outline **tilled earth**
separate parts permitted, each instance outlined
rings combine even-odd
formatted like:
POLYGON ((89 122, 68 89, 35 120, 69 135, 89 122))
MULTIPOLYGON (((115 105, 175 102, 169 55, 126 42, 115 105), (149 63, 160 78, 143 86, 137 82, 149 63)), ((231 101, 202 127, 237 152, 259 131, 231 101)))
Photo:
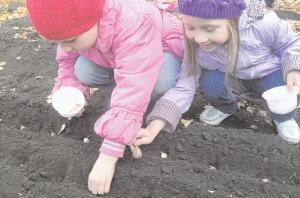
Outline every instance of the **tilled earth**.
MULTIPOLYGON (((168 197, 232 198, 236 197, 261 198, 300 198, 300 164, 299 145, 288 144, 277 135, 275 127, 268 123, 264 111, 264 104, 240 101, 241 106, 240 110, 217 127, 214 127, 198 122, 199 113, 203 111, 207 103, 197 94, 190 111, 183 115, 183 120, 195 119, 187 128, 180 123, 174 134, 160 133, 151 145, 142 146, 143 154, 142 159, 132 159, 130 151, 127 147, 124 158, 118 161, 110 193, 103 197, 111 197, 116 198, 127 197, 138 198, 142 197, 157 198, 168 197), (161 158, 161 152, 168 153, 168 158, 161 158)), ((55 61, 56 44, 42 39, 33 31, 29 27, 31 26, 28 17, 6 21, 0 28, 0 62, 6 62, 0 75, 0 198, 50 198, 63 197, 67 198, 96 197, 87 190, 87 179, 93 165, 98 156, 102 138, 95 135, 93 126, 98 117, 105 112, 107 102, 110 97, 110 92, 99 90, 93 93, 87 109, 82 118, 69 121, 59 116, 47 101, 47 97, 51 92, 57 73, 57 65, 55 61), (57 134, 64 123, 66 127, 57 136, 51 136, 52 131, 57 134), (83 139, 89 136, 91 140, 89 144, 84 143, 83 139)), ((284 19, 293 17, 300 21, 299 15, 288 12, 282 12, 278 14, 284 19)))

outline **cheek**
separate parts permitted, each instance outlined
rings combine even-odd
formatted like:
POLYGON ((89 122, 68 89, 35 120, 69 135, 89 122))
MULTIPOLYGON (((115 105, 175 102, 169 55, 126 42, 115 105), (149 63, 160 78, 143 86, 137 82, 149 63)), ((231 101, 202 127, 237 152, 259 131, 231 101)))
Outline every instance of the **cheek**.
POLYGON ((187 31, 186 32, 186 37, 191 40, 194 40, 194 36, 191 32, 187 31))
POLYGON ((229 32, 221 32, 214 35, 214 42, 218 43, 223 44, 227 42, 230 36, 229 32))
POLYGON ((218 36, 218 38, 217 36, 215 40, 214 38, 214 42, 222 44, 223 44, 228 40, 223 36, 218 36))
POLYGON ((228 28, 223 35, 222 41, 223 40, 225 42, 227 42, 230 37, 231 33, 230 35, 230 31, 229 28, 228 28))
POLYGON ((91 37, 86 37, 88 38, 83 38, 77 41, 75 45, 74 43, 76 49, 79 50, 83 51, 86 50, 91 49, 89 48, 93 47, 94 43, 95 43, 96 39, 91 37))

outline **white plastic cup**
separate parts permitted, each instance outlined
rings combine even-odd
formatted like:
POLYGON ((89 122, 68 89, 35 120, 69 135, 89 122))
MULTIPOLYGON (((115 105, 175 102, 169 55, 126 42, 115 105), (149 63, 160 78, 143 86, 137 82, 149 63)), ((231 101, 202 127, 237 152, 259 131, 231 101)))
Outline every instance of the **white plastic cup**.
POLYGON ((286 114, 296 109, 297 105, 297 94, 299 90, 298 86, 293 86, 293 89, 290 93, 287 89, 287 86, 279 86, 266 91, 262 95, 262 96, 267 102, 269 108, 273 113, 280 114, 286 114))
POLYGON ((54 108, 61 116, 66 117, 72 117, 77 115, 80 110, 84 107, 85 99, 85 98, 83 94, 79 89, 72 87, 63 87, 58 90, 53 94, 52 99, 52 104, 54 108))

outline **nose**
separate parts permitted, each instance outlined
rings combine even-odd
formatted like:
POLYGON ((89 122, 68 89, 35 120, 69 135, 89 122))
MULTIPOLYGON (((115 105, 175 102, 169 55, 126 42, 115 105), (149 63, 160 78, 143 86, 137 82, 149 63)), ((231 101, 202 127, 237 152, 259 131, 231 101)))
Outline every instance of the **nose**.
POLYGON ((72 46, 70 44, 63 42, 61 42, 60 45, 62 49, 65 53, 70 52, 72 50, 72 46))
POLYGON ((195 41, 196 42, 200 44, 200 43, 204 43, 208 41, 208 37, 206 37, 206 36, 202 34, 199 34, 194 37, 195 41))

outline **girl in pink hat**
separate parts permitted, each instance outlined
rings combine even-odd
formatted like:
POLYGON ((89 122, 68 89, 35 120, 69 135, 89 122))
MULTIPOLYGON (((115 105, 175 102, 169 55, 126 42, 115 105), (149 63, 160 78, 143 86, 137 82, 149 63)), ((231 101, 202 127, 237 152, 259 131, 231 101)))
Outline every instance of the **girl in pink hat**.
MULTIPOLYGON (((169 5, 158 3, 154 5, 142 0, 82 0, 78 1, 66 0, 27 0, 27 6, 31 22, 37 31, 45 38, 58 43, 56 60, 59 64, 57 82, 54 88, 53 93, 63 87, 69 86, 77 88, 84 93, 86 100, 89 100, 89 86, 105 89, 113 89, 110 104, 110 109, 96 121, 94 128, 95 132, 104 139, 100 149, 100 154, 89 176, 88 187, 93 194, 104 194, 109 192, 111 183, 118 158, 123 157, 124 150, 126 145, 132 145, 141 127, 144 115, 151 97, 158 98, 174 85, 179 75, 181 60, 183 54, 180 22, 173 16, 164 11, 169 5)), ((80 117, 83 111, 76 116, 80 117)))

